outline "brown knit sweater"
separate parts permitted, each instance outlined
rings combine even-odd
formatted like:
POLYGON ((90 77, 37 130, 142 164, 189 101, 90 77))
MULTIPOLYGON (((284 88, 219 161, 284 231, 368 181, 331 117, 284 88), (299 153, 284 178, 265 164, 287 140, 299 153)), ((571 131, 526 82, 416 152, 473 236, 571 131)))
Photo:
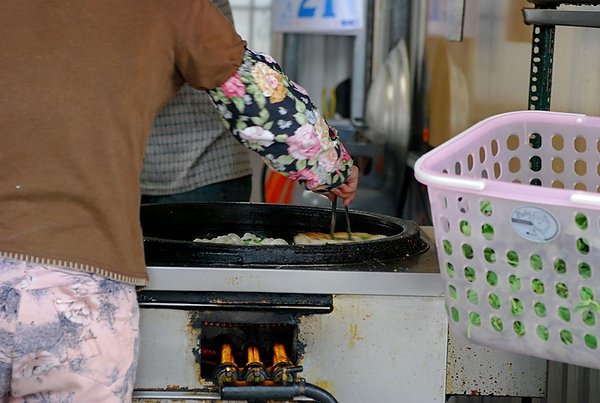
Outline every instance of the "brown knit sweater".
POLYGON ((145 146, 155 115, 185 81, 200 89, 215 87, 227 79, 238 67, 242 59, 245 45, 222 14, 206 0, 0 0, 0 256, 63 266, 100 274, 122 281, 142 285, 147 282, 139 217, 139 180, 145 146))

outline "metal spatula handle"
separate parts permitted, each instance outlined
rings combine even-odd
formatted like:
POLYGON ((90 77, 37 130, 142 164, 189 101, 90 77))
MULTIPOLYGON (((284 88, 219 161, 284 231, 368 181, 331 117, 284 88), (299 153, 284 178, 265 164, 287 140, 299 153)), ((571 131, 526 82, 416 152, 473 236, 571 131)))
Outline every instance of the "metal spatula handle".
MULTIPOLYGON (((332 200, 331 216, 330 227, 330 238, 335 240, 335 232, 337 211, 337 195, 332 200)), ((351 230, 349 214, 349 210, 347 206, 344 206, 344 213, 346 226, 346 230, 348 238, 348 240, 352 240, 352 234, 351 230)))
POLYGON ((345 208, 345 213, 346 229, 349 241, 350 240, 352 240, 352 233, 351 229, 350 222, 348 207, 346 205, 345 208))
POLYGON ((330 227, 330 237, 331 239, 335 239, 335 234, 334 236, 336 224, 336 219, 337 211, 336 213, 337 205, 337 196, 334 196, 332 200, 331 216, 330 227))

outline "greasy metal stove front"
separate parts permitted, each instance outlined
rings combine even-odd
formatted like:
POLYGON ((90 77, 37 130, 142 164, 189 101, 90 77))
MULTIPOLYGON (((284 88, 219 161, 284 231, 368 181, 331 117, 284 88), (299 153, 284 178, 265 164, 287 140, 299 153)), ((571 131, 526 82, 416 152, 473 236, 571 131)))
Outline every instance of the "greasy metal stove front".
POLYGON ((335 402, 333 396, 323 389, 306 382, 300 375, 303 369, 298 360, 304 353, 303 344, 298 341, 298 326, 301 316, 306 315, 330 313, 333 309, 333 297, 329 295, 281 294, 268 293, 232 293, 160 291, 142 291, 138 293, 140 307, 146 309, 182 309, 187 311, 188 322, 187 327, 188 339, 197 338, 197 345, 189 352, 195 359, 198 378, 205 380, 196 388, 169 385, 169 390, 136 390, 136 398, 180 398, 244 400, 255 402, 289 399, 300 396, 315 397, 324 402, 335 402))

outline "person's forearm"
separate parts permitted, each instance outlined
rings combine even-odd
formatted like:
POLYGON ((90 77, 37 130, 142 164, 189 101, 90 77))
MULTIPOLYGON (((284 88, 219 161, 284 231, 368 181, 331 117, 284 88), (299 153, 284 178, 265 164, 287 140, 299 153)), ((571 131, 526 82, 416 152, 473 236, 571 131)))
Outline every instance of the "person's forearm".
POLYGON ((346 181, 353 165, 353 161, 339 140, 336 130, 328 125, 319 110, 314 106, 305 90, 287 77, 282 71, 280 67, 270 56, 246 50, 243 62, 237 72, 218 88, 208 91, 228 127, 240 142, 261 155, 272 168, 302 183, 310 190, 327 191, 336 188, 346 181))

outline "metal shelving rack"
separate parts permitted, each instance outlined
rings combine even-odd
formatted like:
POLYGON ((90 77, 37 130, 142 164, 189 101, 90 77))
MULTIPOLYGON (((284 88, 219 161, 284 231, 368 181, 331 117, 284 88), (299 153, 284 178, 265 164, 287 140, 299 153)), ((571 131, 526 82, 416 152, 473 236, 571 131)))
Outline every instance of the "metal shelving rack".
POLYGON ((587 10, 561 10, 557 8, 561 5, 600 5, 600 0, 592 1, 568 1, 546 0, 528 0, 536 7, 522 9, 525 23, 533 26, 529 90, 528 109, 533 110, 550 110, 552 79, 552 69, 554 48, 555 26, 568 26, 577 27, 600 28, 600 12, 587 10))

